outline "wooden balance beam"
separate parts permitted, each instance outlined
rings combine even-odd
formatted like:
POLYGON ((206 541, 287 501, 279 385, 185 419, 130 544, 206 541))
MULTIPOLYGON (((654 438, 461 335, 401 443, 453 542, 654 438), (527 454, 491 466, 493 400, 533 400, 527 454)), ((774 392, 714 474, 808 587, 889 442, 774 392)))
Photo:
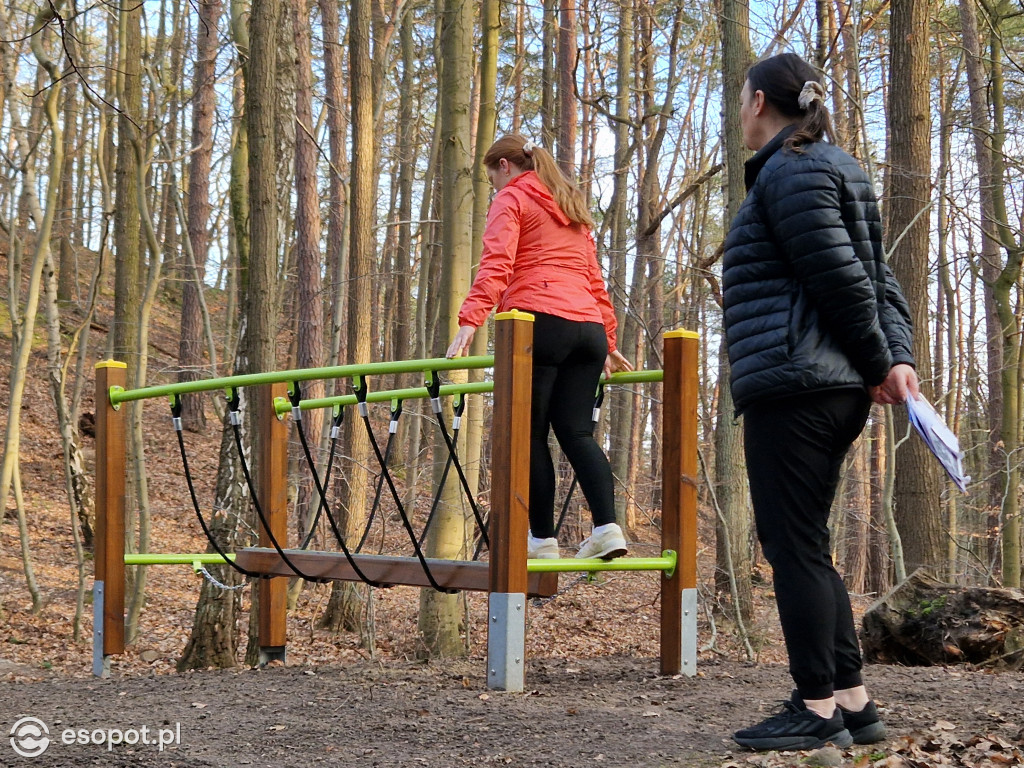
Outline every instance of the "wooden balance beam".
MULTIPOLYGON (((359 554, 352 554, 352 560, 369 580, 381 585, 406 585, 420 587, 432 587, 418 558, 359 554)), ((427 558, 426 562, 435 581, 443 588, 468 591, 489 591, 490 566, 487 562, 461 561, 427 558)), ((288 559, 306 576, 317 579, 351 581, 362 581, 344 553, 285 549, 288 559)), ((243 548, 236 552, 235 563, 248 571, 273 576, 293 577, 297 575, 273 548, 243 548)), ((527 594, 532 597, 550 597, 557 593, 558 585, 558 573, 529 573, 527 581, 527 594)))

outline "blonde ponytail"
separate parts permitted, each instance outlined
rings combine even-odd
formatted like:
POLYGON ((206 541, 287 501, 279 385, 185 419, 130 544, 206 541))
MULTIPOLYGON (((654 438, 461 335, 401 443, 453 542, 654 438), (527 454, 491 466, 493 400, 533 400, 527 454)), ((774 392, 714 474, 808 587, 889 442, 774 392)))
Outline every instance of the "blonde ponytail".
POLYGON ((485 166, 495 168, 502 158, 524 170, 534 170, 541 182, 545 185, 560 208, 571 221, 590 230, 594 227, 594 221, 586 205, 582 194, 574 183, 565 176, 550 153, 545 149, 517 134, 511 134, 496 140, 484 157, 485 166))

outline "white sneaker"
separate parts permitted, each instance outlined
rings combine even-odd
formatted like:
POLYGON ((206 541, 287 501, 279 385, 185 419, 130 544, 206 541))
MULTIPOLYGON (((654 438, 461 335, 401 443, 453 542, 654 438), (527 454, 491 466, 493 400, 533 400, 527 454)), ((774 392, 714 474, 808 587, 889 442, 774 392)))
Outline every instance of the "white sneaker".
POLYGON ((552 537, 539 539, 532 536, 532 534, 528 534, 528 542, 527 555, 528 559, 558 559, 560 556, 558 543, 556 538, 552 537))
POLYGON ((628 551, 627 544, 621 529, 617 524, 613 523, 595 527, 591 536, 582 542, 575 558, 599 558, 608 560, 625 555, 628 551))

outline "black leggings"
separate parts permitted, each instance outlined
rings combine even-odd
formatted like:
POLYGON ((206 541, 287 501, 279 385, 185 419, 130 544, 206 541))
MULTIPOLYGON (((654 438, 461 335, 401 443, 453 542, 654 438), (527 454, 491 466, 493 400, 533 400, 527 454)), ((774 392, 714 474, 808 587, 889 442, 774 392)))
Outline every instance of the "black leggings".
POLYGON ((840 389, 807 393, 761 402, 749 407, 744 416, 745 451, 758 535, 766 558, 773 568, 775 593, 792 676, 803 699, 828 699, 835 690, 860 686, 862 662, 848 592, 831 559, 827 524, 845 454, 864 426, 871 403, 865 391, 857 389, 840 389))
POLYGON ((555 536, 554 523, 555 470, 548 444, 548 432, 553 428, 557 441, 572 466, 591 511, 594 526, 615 522, 612 473, 607 457, 592 435, 592 414, 596 392, 608 351, 604 328, 601 323, 573 321, 541 313, 535 313, 534 328, 529 517, 531 532, 537 539, 555 536))

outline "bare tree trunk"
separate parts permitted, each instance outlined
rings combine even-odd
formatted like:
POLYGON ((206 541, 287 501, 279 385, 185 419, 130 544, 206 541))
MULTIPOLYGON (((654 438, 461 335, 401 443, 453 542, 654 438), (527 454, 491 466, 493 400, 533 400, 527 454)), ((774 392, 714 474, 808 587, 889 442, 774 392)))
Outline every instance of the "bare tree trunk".
MULTIPOLYGON (((240 345, 244 350, 241 373, 273 370, 276 366, 276 349, 278 293, 276 289, 279 263, 278 242, 278 145, 276 140, 278 23, 281 11, 280 0, 254 0, 249 21, 250 35, 249 58, 244 68, 246 92, 245 121, 248 127, 249 147, 250 256, 245 289, 242 293, 244 329, 240 345)), ((257 602, 253 601, 250 619, 246 663, 253 667, 258 661, 257 602)), ((260 456, 260 446, 254 441, 253 456, 260 456)), ((249 412, 249 425, 255 417, 249 412)))
MULTIPOLYGON (((471 272, 470 256, 473 208, 473 174, 470 141, 471 118, 469 96, 466 84, 472 76, 473 4, 467 0, 442 0, 441 7, 444 20, 441 41, 443 64, 440 77, 442 206, 441 240, 445 262, 443 268, 444 311, 442 325, 448 338, 453 338, 458 328, 457 314, 463 298, 469 292, 471 272)), ((462 655, 466 652, 460 636, 462 614, 458 597, 426 589, 421 591, 419 626, 425 652, 444 657, 462 655)), ((465 504, 457 478, 448 477, 438 513, 429 533, 427 551, 430 557, 452 558, 465 557, 468 549, 465 504)), ((435 455, 444 455, 439 444, 435 449, 435 455)))
POLYGON ((521 133, 523 86, 523 64, 525 60, 525 26, 526 8, 525 4, 515 3, 514 44, 516 66, 512 76, 512 100, 511 133, 521 133))
MULTIPOLYGON (((321 226, 317 180, 318 149, 313 135, 312 110, 312 64, 308 0, 295 0, 294 33, 296 52, 296 155, 295 159, 298 328, 297 334, 298 368, 317 368, 324 366, 322 292, 320 245, 321 226)), ((302 539, 308 530, 315 491, 310 473, 301 473, 296 504, 298 536, 302 539)), ((313 450, 317 446, 323 422, 323 410, 315 409, 304 413, 302 417, 307 437, 313 450)), ((318 379, 305 383, 303 397, 320 399, 324 394, 324 381, 318 379)))
MULTIPOLYGON (((36 184, 27 136, 20 131, 19 142, 26 161, 24 165, 24 203, 37 209, 36 225, 37 229, 26 304, 13 350, 10 374, 9 416, 7 421, 0 479, 0 511, 5 510, 12 484, 15 492, 23 566, 28 590, 32 599, 33 611, 37 611, 43 606, 30 559, 25 512, 21 497, 18 459, 20 443, 20 417, 39 301, 41 296, 44 270, 50 259, 50 241, 55 219, 64 159, 62 132, 57 112, 61 88, 59 66, 44 52, 41 34, 32 36, 31 44, 42 75, 49 75, 50 87, 42 104, 51 135, 51 152, 46 199, 39 216, 39 204, 35 194, 36 184)), ((45 6, 36 16, 33 28, 37 30, 52 21, 63 5, 45 6)), ((16 308, 20 285, 15 283, 9 297, 12 325, 17 315, 16 308)))
POLYGON ((870 499, 870 514, 871 524, 865 590, 880 596, 888 591, 892 584, 891 572, 893 559, 889 553, 896 551, 886 528, 884 491, 887 481, 887 441, 886 420, 881 408, 874 407, 870 423, 870 435, 871 445, 870 468, 872 481, 870 499))
MULTIPOLYGON (((618 327, 617 342, 624 355, 632 358, 635 348, 627 309, 630 305, 627 288, 628 212, 628 190, 630 163, 634 148, 631 138, 631 81, 633 70, 634 31, 634 12, 632 0, 626 0, 620 4, 617 37, 616 95, 614 113, 615 146, 613 191, 608 213, 611 223, 608 291, 615 307, 618 327)), ((623 394, 609 399, 609 458, 614 477, 625 478, 628 473, 629 452, 628 447, 634 415, 631 401, 623 394)), ((626 494, 615 494, 616 519, 623 525, 626 521, 626 494)))
MULTIPOLYGON (((231 667, 237 665, 238 635, 238 617, 241 606, 240 594, 234 589, 240 582, 239 573, 227 566, 211 569, 218 580, 230 588, 226 590, 205 579, 198 599, 190 638, 177 665, 177 670, 231 667)), ((239 532, 248 517, 245 512, 249 500, 231 431, 225 418, 222 427, 212 518, 209 523, 213 537, 226 552, 247 538, 239 532)), ((248 128, 242 112, 242 80, 235 78, 235 133, 231 156, 230 203, 237 260, 239 293, 243 293, 248 285, 249 247, 249 177, 248 128)), ((244 66, 249 56, 249 38, 241 0, 233 0, 231 7, 231 34, 244 66)), ((239 338, 233 357, 233 371, 240 372, 248 368, 245 358, 247 325, 244 317, 240 323, 239 338)), ((228 324, 233 323, 230 306, 228 324)), ((215 551, 209 544, 206 552, 215 551)))
POLYGON ((554 146, 558 122, 557 107, 555 99, 555 77, 554 66, 557 41, 555 28, 557 16, 557 6, 555 0, 542 0, 542 62, 541 85, 541 144, 550 151, 554 146))
MULTIPOLYGON (((351 4, 349 19, 349 66, 352 114, 349 263, 347 338, 348 362, 353 363, 369 363, 372 343, 367 315, 372 310, 376 248, 373 234, 376 160, 373 111, 374 91, 370 45, 371 10, 366 0, 357 0, 351 4)), ((366 522, 368 489, 370 478, 366 468, 370 459, 370 448, 363 424, 355 417, 344 423, 343 440, 352 458, 349 470, 343 478, 338 506, 346 511, 343 532, 349 541, 358 541, 366 522)), ((336 630, 343 628, 360 630, 363 626, 362 608, 355 586, 338 584, 333 587, 330 602, 320 624, 336 630)))
POLYGON ((1020 463, 1017 450, 1021 444, 1019 399, 1020 385, 1019 321, 1011 296, 1020 276, 1024 247, 1014 242, 1008 227, 1003 186, 1002 133, 1002 82, 998 48, 998 20, 991 17, 994 45, 991 78, 983 72, 975 6, 962 1, 960 8, 977 164, 981 214, 982 274, 987 296, 986 309, 989 345, 989 388, 1002 396, 990 404, 992 439, 999 438, 993 450, 994 475, 990 497, 999 510, 999 529, 1001 534, 1002 584, 1019 588, 1021 581, 1021 537, 1019 497, 1020 463), (986 93, 991 93, 996 124, 990 123, 986 93), (1001 248, 1005 248, 1009 256, 1002 265, 1001 248))
MULTIPOLYGON (((730 368, 723 334, 719 352, 718 380, 720 391, 715 426, 715 456, 714 471, 716 494, 723 514, 716 526, 716 592, 725 593, 731 586, 726 564, 731 560, 743 620, 752 619, 753 607, 751 576, 751 532, 753 523, 750 508, 741 428, 736 420, 729 382, 730 368)), ((723 53, 723 131, 725 139, 726 179, 726 227, 735 216, 746 194, 743 165, 749 154, 744 144, 739 114, 740 95, 750 57, 749 32, 749 6, 746 0, 723 0, 721 21, 723 53)))
MULTIPOLYGON (((339 12, 337 0, 318 0, 324 39, 324 77, 326 118, 329 146, 330 168, 328 190, 328 213, 326 247, 327 273, 330 287, 331 325, 331 349, 328 359, 335 365, 347 358, 343 326, 347 313, 347 269, 345 232, 348 207, 344 180, 347 163, 345 158, 346 128, 343 110, 344 95, 342 84, 342 53, 339 32, 339 12)), ((328 391, 333 395, 335 382, 328 382, 328 391)))
POLYGON ((577 114, 575 90, 575 68, 577 51, 576 36, 576 9, 573 0, 562 0, 559 11, 560 17, 558 36, 558 78, 559 110, 557 159, 562 172, 572 180, 578 176, 575 163, 577 114))
MULTIPOLYGON (((479 107, 476 124, 476 139, 472 172, 472 218, 471 267, 474 278, 482 250, 482 239, 488 209, 490 185, 482 159, 495 139, 496 125, 496 98, 500 19, 499 0, 481 0, 481 46, 479 84, 479 107)), ((479 491, 482 447, 484 437, 485 405, 482 398, 468 398, 466 405, 465 454, 462 458, 466 471, 468 483, 475 497, 479 491)), ((475 355, 487 355, 488 341, 487 324, 479 328, 473 339, 471 353, 475 355)), ((479 369, 468 372, 468 381, 483 381, 485 370, 479 369)))
MULTIPOLYGON (((889 100, 890 134, 901 138, 889 144, 890 161, 889 198, 885 207, 887 222, 886 234, 893 271, 903 288, 910 304, 915 334, 914 353, 918 369, 922 374, 922 393, 931 401, 933 389, 926 373, 931 370, 927 296, 929 224, 927 216, 919 216, 920 211, 930 205, 930 124, 928 67, 929 39, 923 32, 928 22, 928 4, 922 0, 907 0, 892 6, 892 87, 889 100)), ((944 562, 944 535, 941 517, 935 514, 941 488, 937 465, 922 440, 906 442, 896 456, 897 468, 895 486, 896 511, 908 572, 922 566, 941 568, 944 562)), ((896 432, 903 435, 907 422, 905 408, 896 408, 896 432)))
MULTIPOLYGON (((209 182, 213 149, 213 123, 216 107, 215 79, 218 42, 218 24, 223 7, 221 0, 202 0, 199 4, 199 17, 196 32, 196 61, 194 66, 191 146, 192 150, 188 183, 188 210, 187 233, 193 258, 191 264, 187 258, 182 266, 183 279, 179 355, 179 381, 197 380, 203 364, 203 342, 202 315, 199 294, 203 287, 208 249, 209 182)), ((204 396, 182 398, 182 421, 184 428, 192 432, 204 432, 206 427, 204 396)))

